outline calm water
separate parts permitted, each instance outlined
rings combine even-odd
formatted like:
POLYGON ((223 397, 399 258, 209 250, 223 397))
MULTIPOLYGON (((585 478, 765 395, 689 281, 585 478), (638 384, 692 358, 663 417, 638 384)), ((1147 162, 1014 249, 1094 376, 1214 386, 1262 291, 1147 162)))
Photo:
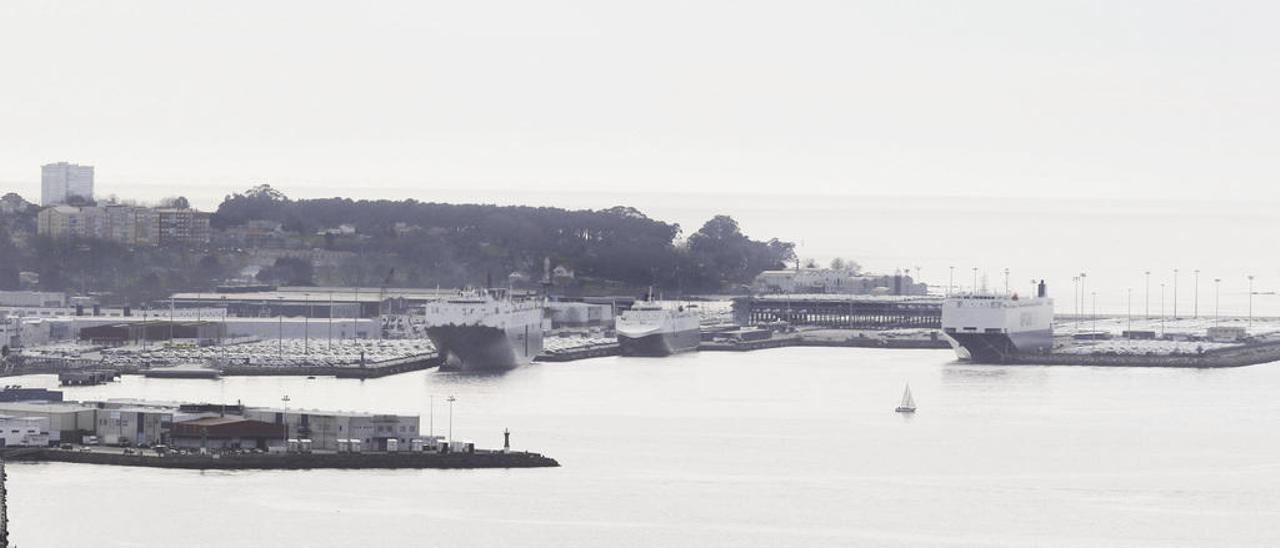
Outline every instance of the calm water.
MULTIPOLYGON (((544 546, 1274 546, 1280 541, 1280 439, 1274 435, 1280 367, 1270 365, 1218 371, 968 366, 951 363, 951 352, 844 349, 780 349, 750 353, 705 353, 658 360, 607 358, 564 364, 537 364, 494 378, 423 372, 370 381, 288 378, 233 378, 218 382, 128 378, 112 385, 70 390, 71 398, 137 397, 275 404, 287 393, 295 407, 421 412, 426 427, 429 394, 436 394, 436 431, 448 422, 442 396, 455 393, 454 433, 485 446, 498 446, 504 426, 512 429, 514 446, 546 452, 564 464, 558 470, 428 471, 191 472, 61 464, 10 464, 12 537, 24 548, 79 546, 359 546, 363 545, 544 546), (921 408, 916 417, 902 417, 892 411, 907 380, 921 408)), ((54 384, 48 375, 20 379, 27 386, 54 384)))

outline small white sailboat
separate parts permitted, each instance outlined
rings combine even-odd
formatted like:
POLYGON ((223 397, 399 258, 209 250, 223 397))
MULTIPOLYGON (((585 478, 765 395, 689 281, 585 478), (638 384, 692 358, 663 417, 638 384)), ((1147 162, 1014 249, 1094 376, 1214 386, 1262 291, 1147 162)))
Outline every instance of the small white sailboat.
POLYGON ((908 382, 905 389, 900 405, 895 410, 896 412, 903 413, 914 413, 916 410, 916 405, 912 396, 909 384, 908 382))

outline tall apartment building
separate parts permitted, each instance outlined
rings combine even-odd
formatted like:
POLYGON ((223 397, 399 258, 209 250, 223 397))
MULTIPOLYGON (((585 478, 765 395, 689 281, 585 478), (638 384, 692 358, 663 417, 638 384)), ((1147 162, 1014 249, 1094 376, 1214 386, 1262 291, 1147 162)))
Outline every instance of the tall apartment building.
POLYGON ((158 209, 112 204, 93 207, 78 207, 59 205, 45 208, 37 215, 37 233, 55 238, 77 237, 108 240, 131 245, 151 246, 165 244, 209 243, 210 237, 210 214, 189 209, 158 209))
POLYGON ((41 205, 46 206, 66 203, 71 196, 78 196, 88 199, 93 199, 94 171, 93 166, 84 166, 62 162, 42 166, 42 188, 41 205))
POLYGON ((159 244, 182 243, 207 243, 211 239, 210 222, 211 214, 190 209, 161 208, 154 210, 158 218, 157 227, 159 244))

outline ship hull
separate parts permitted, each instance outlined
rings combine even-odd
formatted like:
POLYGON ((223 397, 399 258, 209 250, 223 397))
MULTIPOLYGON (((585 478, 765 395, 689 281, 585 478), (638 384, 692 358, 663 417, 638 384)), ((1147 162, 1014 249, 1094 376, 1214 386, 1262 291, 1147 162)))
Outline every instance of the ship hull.
POLYGON ((618 338, 620 353, 624 356, 651 357, 661 357, 683 352, 697 350, 700 340, 700 332, 696 329, 676 332, 656 333, 635 336, 619 333, 618 338))
POLYGON ((1035 354, 1047 352, 1052 349, 1052 331, 1047 329, 1009 333, 946 332, 947 337, 951 339, 956 346, 956 351, 959 358, 978 363, 1014 363, 1018 354, 1035 354))
POLYGON ((442 359, 440 369, 444 371, 505 371, 531 362, 542 350, 542 334, 540 328, 513 328, 505 331, 494 327, 470 325, 460 326, 452 325, 430 326, 427 331, 442 359))

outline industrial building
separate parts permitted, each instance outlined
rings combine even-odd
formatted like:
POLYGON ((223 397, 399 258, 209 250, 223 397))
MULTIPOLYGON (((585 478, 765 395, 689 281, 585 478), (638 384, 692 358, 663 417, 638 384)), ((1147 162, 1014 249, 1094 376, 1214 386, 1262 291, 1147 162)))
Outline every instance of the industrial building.
POLYGON ((409 450, 411 440, 422 435, 419 429, 420 417, 410 416, 348 412, 333 412, 312 410, 252 408, 245 411, 245 417, 283 426, 287 431, 287 437, 311 439, 311 449, 321 451, 335 451, 339 449, 339 439, 359 439, 366 450, 384 451, 409 450), (389 444, 387 440, 396 440, 389 444))
POLYGON ((614 320, 614 307, 609 304, 594 304, 582 302, 562 302, 557 301, 547 303, 553 328, 572 327, 612 327, 614 320))
POLYGON ((170 425, 174 423, 174 408, 113 404, 109 403, 97 410, 94 433, 104 445, 150 445, 164 443, 170 425))
POLYGON ((68 306, 66 294, 59 292, 19 291, 0 291, 0 307, 60 308, 64 308, 68 306))
POLYGON ((19 386, 6 386, 0 392, 0 402, 39 401, 59 402, 63 401, 63 393, 60 391, 49 390, 44 388, 26 388, 19 386))
POLYGON ((201 344, 207 344, 222 340, 227 336, 225 324, 211 321, 185 321, 181 322, 157 321, 138 321, 136 322, 121 322, 104 325, 89 326, 79 329, 78 338, 83 341, 104 345, 115 346, 146 341, 181 340, 191 340, 201 344))
POLYGON ((83 434, 95 432, 98 407, 94 405, 76 402, 28 402, 0 402, 0 414, 18 417, 40 417, 49 420, 48 430, 52 442, 56 442, 60 440, 79 441, 83 434))
POLYGON ((0 447, 46 447, 52 442, 49 426, 50 420, 44 417, 25 417, 0 414, 0 447))
POLYGON ((733 302, 734 321, 742 326, 782 322, 797 326, 818 326, 830 328, 865 329, 921 328, 941 328, 941 298, 840 295, 767 295, 735 298, 733 302))
POLYGON ((227 290, 220 292, 198 293, 177 293, 162 303, 165 309, 171 305, 178 309, 202 307, 224 308, 230 317, 274 317, 278 316, 320 318, 375 318, 383 314, 402 314, 444 296, 455 295, 455 290, 368 287, 362 288, 303 286, 286 286, 273 289, 259 289, 248 291, 227 290))
POLYGON ((174 423, 171 437, 171 445, 178 448, 215 450, 254 449, 266 450, 273 445, 283 446, 285 439, 285 429, 283 425, 240 417, 227 416, 225 417, 209 417, 174 423))

